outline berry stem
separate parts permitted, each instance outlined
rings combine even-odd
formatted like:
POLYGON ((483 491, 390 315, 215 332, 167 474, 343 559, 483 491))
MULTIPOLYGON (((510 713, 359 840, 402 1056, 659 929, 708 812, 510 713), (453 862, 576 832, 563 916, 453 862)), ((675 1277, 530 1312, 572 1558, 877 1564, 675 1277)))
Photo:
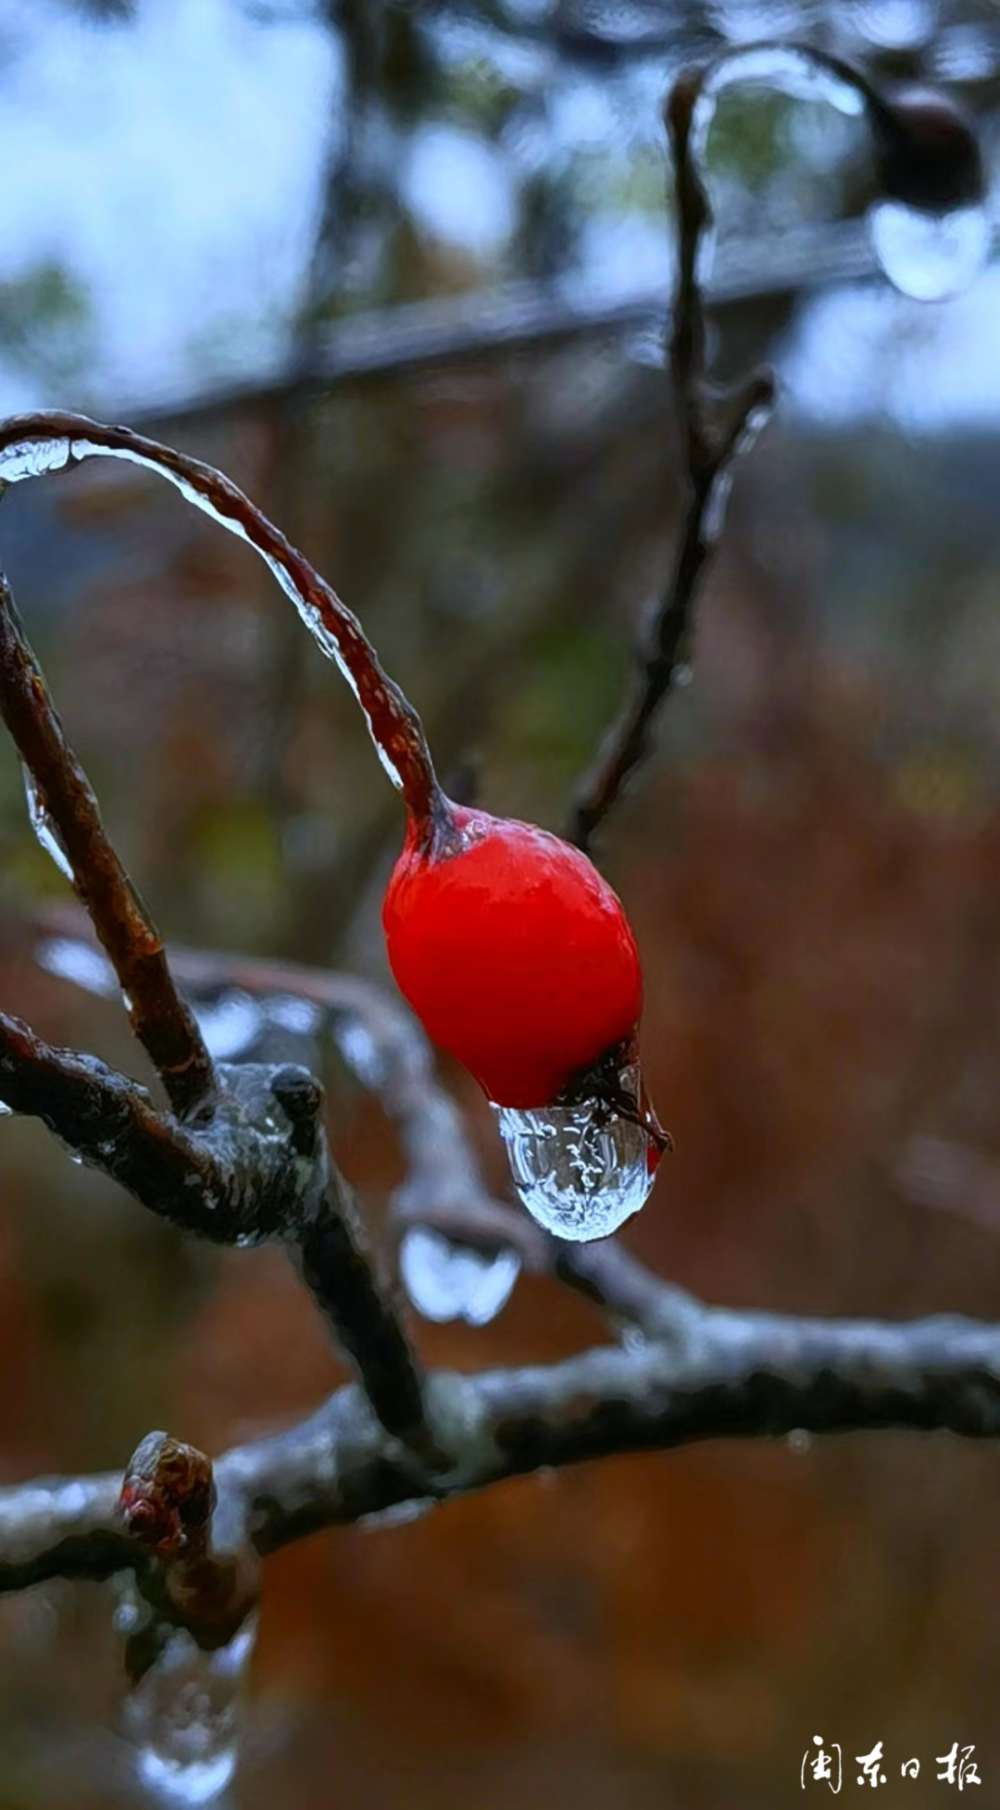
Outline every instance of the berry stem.
POLYGON ((93 456, 119 457, 148 468, 172 482, 186 498, 231 532, 248 542, 269 566, 324 654, 338 664, 360 703, 381 761, 403 798, 410 820, 410 834, 425 847, 451 828, 451 808, 437 780, 421 719, 396 683, 384 671, 357 619, 311 564, 247 496, 217 469, 125 427, 102 424, 76 413, 47 411, 11 417, 0 424, 0 482, 9 483, 66 469, 93 456))

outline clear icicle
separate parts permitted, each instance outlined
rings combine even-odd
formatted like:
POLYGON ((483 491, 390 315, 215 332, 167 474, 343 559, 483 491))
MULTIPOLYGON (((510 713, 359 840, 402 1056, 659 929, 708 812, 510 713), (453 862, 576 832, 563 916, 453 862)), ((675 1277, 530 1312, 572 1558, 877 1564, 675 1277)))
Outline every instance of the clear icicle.
POLYGON ((141 1783, 153 1799, 167 1806, 186 1807, 222 1804, 238 1763, 240 1696, 255 1639, 256 1617, 249 1618, 229 1645, 211 1653, 202 1651, 184 1629, 172 1633, 162 1654, 129 1695, 124 1714, 125 1731, 136 1748, 136 1768, 141 1783))
POLYGON ((336 663, 362 708, 380 760, 395 788, 402 789, 403 777, 372 730, 371 722, 360 698, 355 678, 346 664, 337 641, 324 622, 316 606, 302 595, 290 571, 279 557, 256 544, 236 518, 217 509, 186 477, 138 448, 109 446, 80 436, 19 441, 0 451, 0 482, 12 483, 65 469, 92 457, 118 458, 154 472, 174 485, 189 503, 203 512, 220 526, 252 546, 269 567, 323 653, 336 663))
POLYGON ((900 293, 920 301, 946 300, 964 292, 983 268, 989 251, 990 227, 984 208, 974 203, 943 212, 918 209, 895 200, 881 200, 870 208, 868 222, 874 251, 885 274, 900 293))
POLYGON ((33 776, 26 766, 22 766, 22 771, 29 816, 31 826, 40 845, 53 861, 61 873, 72 883, 74 877, 72 867, 52 819, 41 799, 33 776))
POLYGON ((463 1319, 473 1326, 483 1326, 496 1317, 508 1301, 520 1271, 520 1260, 512 1250, 502 1250, 490 1255, 470 1246, 459 1245, 430 1227, 414 1226, 407 1230, 400 1244, 399 1258, 400 1274, 409 1299, 423 1318, 439 1323, 463 1319))
POLYGON ((644 1205, 654 1182, 657 1154, 644 1127, 610 1110, 605 1103, 593 1099, 571 1106, 525 1110, 494 1106, 516 1187, 524 1206, 546 1230, 566 1240, 587 1241, 609 1236, 644 1205))

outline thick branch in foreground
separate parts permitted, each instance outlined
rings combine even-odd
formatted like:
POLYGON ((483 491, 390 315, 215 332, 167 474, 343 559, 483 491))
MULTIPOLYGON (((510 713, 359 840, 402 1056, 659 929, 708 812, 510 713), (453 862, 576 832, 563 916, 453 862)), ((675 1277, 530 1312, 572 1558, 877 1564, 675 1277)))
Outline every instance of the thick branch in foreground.
POLYGON ((0 571, 0 714, 17 748, 33 791, 33 811, 41 813, 64 852, 75 888, 112 963, 127 1006, 132 1027, 160 1075, 173 1106, 180 1112, 192 1112, 210 1098, 214 1087, 213 1065, 191 1012, 175 989, 160 937, 105 832, 94 791, 66 740, 60 719, 52 706, 39 665, 24 635, 6 576, 0 571))
MULTIPOLYGON (((592 1350, 559 1364, 465 1375, 432 1372, 427 1382, 436 1425, 446 1432, 452 1467, 430 1479, 380 1427, 358 1387, 340 1389, 316 1414, 293 1428, 228 1452, 213 1466, 219 1505, 242 1520, 259 1557, 333 1524, 350 1524, 395 1509, 433 1504, 526 1473, 630 1452, 662 1450, 705 1439, 884 1430, 948 1431, 972 1438, 1000 1437, 1000 1328, 950 1316, 900 1324, 817 1320, 703 1309, 679 1339, 592 1350)), ((118 1514, 119 1476, 37 1482, 0 1491, 0 1590, 13 1591, 53 1576, 102 1576, 136 1565, 142 1552, 123 1532, 118 1514)))
POLYGON ((378 1279, 347 1189, 329 1158, 322 1123, 322 1091, 306 1071, 292 1066, 218 1065, 218 1092, 212 1112, 195 1128, 156 1111, 142 1087, 91 1057, 48 1046, 21 1022, 0 1013, 0 1100, 14 1111, 41 1118, 70 1149, 121 1184, 150 1211, 193 1234, 226 1245, 279 1241, 288 1245, 338 1342, 352 1359, 386 1431, 435 1463, 440 1451, 426 1420, 421 1372, 394 1307, 378 1279))

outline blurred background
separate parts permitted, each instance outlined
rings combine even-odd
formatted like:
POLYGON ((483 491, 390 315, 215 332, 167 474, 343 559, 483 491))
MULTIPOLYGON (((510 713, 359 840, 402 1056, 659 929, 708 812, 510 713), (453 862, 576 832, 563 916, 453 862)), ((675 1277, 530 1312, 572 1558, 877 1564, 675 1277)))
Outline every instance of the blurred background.
MULTIPOLYGON (((635 627, 663 579, 682 507, 661 341, 673 260, 660 103, 680 66, 732 44, 790 31, 885 78, 941 82, 976 114, 991 170, 1000 133, 1000 13, 977 0, 425 0, 0 0, 0 410, 67 405, 136 424, 222 466, 266 507, 340 589, 425 717, 441 772, 493 808, 558 827, 571 786, 622 692, 635 627)), ((951 300, 925 305, 894 292, 873 260, 864 218, 874 185, 864 121, 758 83, 726 90, 708 148, 720 239, 713 274, 713 364, 722 375, 771 359, 782 383, 778 415, 739 475, 699 626, 695 681, 669 703, 652 759, 601 836, 600 861, 632 914, 647 968, 645 1051, 652 1094, 678 1148, 626 1243, 710 1301, 837 1314, 997 1313, 1000 1261, 997 997, 1000 980, 1000 265, 951 300)), ((798 1804, 802 1755, 818 1733, 852 1760, 883 1741, 889 1792, 916 1807, 942 1801, 936 1756, 974 1742, 987 1802, 1000 1774, 1000 1599, 994 1528, 1000 1454, 942 1437, 718 1445, 519 1481, 406 1526, 330 1532, 268 1562, 242 1806, 559 1805, 713 1810, 798 1804)), ((402 825, 349 693, 250 553, 140 472, 103 462, 3 501, 0 545, 29 627, 118 844, 169 938, 384 975, 378 901, 402 825)), ((191 1245, 56 1149, 40 1126, 7 1118, 0 1127, 0 1479, 120 1465, 151 1426, 214 1449, 311 1409, 341 1376, 311 1305, 278 1252, 216 1252, 191 1245)), ((105 1588, 59 1585, 0 1603, 0 1808, 132 1802, 115 1722, 121 1659, 105 1588)), ((67 886, 31 835, 16 759, 0 746, 1 1000, 48 1036, 143 1072, 115 1004, 90 998, 32 961, 31 921, 66 900, 67 886)), ((522 1281, 490 1326, 413 1324, 426 1361, 465 1368, 554 1359, 609 1336, 595 1312, 547 1283, 522 1281)), ((378 1107, 327 1050, 335 1147, 377 1231, 402 1161, 378 1107)), ((495 1187, 505 1176, 487 1109, 451 1072, 495 1187)))

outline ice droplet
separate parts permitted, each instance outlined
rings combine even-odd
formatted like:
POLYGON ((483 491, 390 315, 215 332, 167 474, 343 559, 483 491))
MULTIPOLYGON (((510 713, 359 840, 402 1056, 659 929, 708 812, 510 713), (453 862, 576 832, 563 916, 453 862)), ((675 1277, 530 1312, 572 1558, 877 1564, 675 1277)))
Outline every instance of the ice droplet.
POLYGON ((223 992, 211 1002, 195 1007, 195 1017, 210 1055, 216 1060, 236 1060, 251 1047, 261 1028, 263 1015, 260 1007, 248 993, 235 989, 223 992))
POLYGON ((30 823, 40 845, 50 857, 63 875, 72 882, 74 877, 72 868, 56 828, 48 811, 42 801, 33 776, 27 767, 23 765, 22 770, 30 823))
POLYGON ((12 1108, 4 1102, 0 1101, 0 1116, 12 1116, 12 1108))
POLYGON ((876 256, 886 276, 901 293, 916 300, 937 301, 957 296, 968 288, 985 264, 989 243, 989 223, 983 208, 977 205, 968 205, 942 213, 918 209, 892 199, 875 203, 869 211, 869 229, 876 256))
POLYGON ((36 952, 36 959, 39 965, 48 972, 68 981, 93 994, 105 997, 117 997, 118 985, 112 966, 101 952, 79 939, 68 937, 54 937, 41 945, 36 952))
POLYGON ((484 1326, 500 1312, 510 1296, 520 1270, 520 1260, 512 1250, 502 1250, 490 1255, 469 1246, 459 1245, 430 1227, 415 1226, 408 1228, 400 1244, 399 1258, 400 1274, 410 1302, 425 1319, 440 1323, 463 1319, 473 1326, 484 1326))
POLYGON ((202 1651, 186 1631, 172 1633, 163 1652, 127 1698, 124 1713, 125 1730, 137 1749, 136 1764, 140 1782, 155 1800, 172 1806, 201 1806, 219 1802, 234 1776, 238 1755, 240 1689, 252 1652, 256 1628, 256 1618, 250 1618, 228 1645, 211 1653, 202 1651))
POLYGON ((566 1240, 587 1241, 609 1236, 644 1205, 653 1184, 656 1166, 654 1145, 642 1125, 623 1117, 598 1100, 585 1100, 573 1106, 520 1110, 493 1105, 517 1189, 524 1206, 546 1230, 566 1240))
POLYGON ((264 1013, 268 1024, 295 1035, 305 1036, 315 1033, 319 1028, 323 1019, 322 1007, 312 1001, 295 995, 272 995, 264 1003, 264 1013))
POLYGON ((357 1018, 349 1017, 335 1025, 335 1037, 337 1046, 344 1060, 362 1083, 373 1089, 377 1088, 384 1078, 384 1061, 373 1036, 367 1027, 357 1018))

